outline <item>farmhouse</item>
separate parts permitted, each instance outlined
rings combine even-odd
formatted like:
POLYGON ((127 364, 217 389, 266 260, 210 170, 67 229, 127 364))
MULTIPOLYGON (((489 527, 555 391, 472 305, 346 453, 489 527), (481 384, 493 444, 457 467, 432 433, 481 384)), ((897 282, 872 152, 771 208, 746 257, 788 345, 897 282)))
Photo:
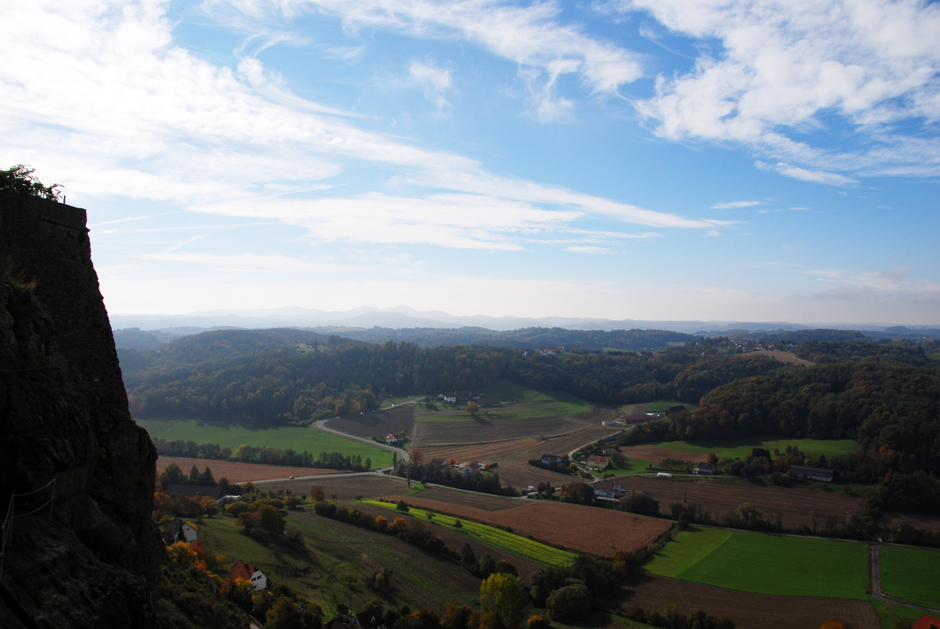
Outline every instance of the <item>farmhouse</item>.
POLYGON ((440 458, 432 458, 431 463, 435 468, 440 469, 446 466, 448 464, 447 463, 444 459, 440 458))
POLYGON ((216 487, 192 485, 169 484, 164 492, 167 494, 179 494, 198 499, 205 497, 209 497, 217 502, 222 499, 224 493, 221 487, 216 487))
POLYGON ((606 468, 609 462, 609 458, 605 456, 591 455, 587 458, 589 462, 594 464, 602 470, 606 468))
POLYGON ((916 620, 911 629, 940 629, 940 618, 927 615, 923 615, 916 620))
POLYGON ((501 406, 501 402, 498 398, 486 397, 481 397, 477 402, 479 406, 484 407, 496 407, 501 406))
POLYGON ((228 575, 227 580, 234 583, 237 579, 241 579, 249 581, 254 585, 256 590, 261 590, 266 588, 267 579, 260 569, 249 564, 238 562, 231 569, 228 575))
POLYGON ((385 442, 390 445, 396 444, 403 440, 403 439, 391 433, 389 433, 385 438, 385 442))
POLYGON ((561 456, 550 454, 543 454, 540 459, 542 464, 547 465, 559 465, 563 463, 563 459, 561 456))
POLYGON ((457 400, 456 396, 448 396, 444 395, 443 398, 444 403, 449 404, 454 404, 458 401, 457 400))
POLYGON ((800 478, 825 482, 832 482, 833 478, 833 471, 821 468, 809 467, 805 466, 791 465, 790 470, 792 471, 800 478))
POLYGON ((196 528, 178 518, 176 518, 168 524, 168 526, 161 531, 161 536, 165 545, 168 546, 178 541, 182 541, 191 543, 197 539, 198 533, 196 528))
POLYGON ((692 474, 701 475, 710 475, 714 474, 716 470, 716 466, 714 464, 706 462, 700 462, 697 468, 692 470, 692 474))

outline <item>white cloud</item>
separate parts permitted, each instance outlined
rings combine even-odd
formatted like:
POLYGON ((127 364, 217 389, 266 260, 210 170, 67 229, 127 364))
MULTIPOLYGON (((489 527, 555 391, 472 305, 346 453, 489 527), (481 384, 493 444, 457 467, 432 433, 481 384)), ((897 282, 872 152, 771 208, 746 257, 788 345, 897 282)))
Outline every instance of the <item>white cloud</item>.
POLYGON ((353 32, 365 28, 402 32, 414 37, 440 39, 459 37, 517 64, 530 81, 533 70, 539 78, 538 89, 530 89, 535 96, 540 118, 553 119, 570 107, 570 103, 559 102, 552 106, 554 85, 558 77, 569 74, 580 77, 582 84, 594 94, 614 94, 620 86, 638 80, 643 74, 638 54, 586 35, 578 25, 562 24, 559 19, 562 9, 558 2, 548 1, 519 6, 502 0, 358 0, 354 2, 342 0, 218 0, 211 5, 216 12, 226 6, 257 19, 270 19, 271 14, 283 14, 287 19, 305 10, 318 10, 340 17, 348 31, 353 32), (540 97, 547 90, 549 98, 540 97))
POLYGON ((761 201, 739 201, 735 202, 727 202, 717 203, 711 206, 711 209, 735 209, 739 208, 750 207, 761 204, 761 201))
POLYGON ((760 161, 756 161, 755 166, 761 169, 775 171, 783 175, 800 180, 824 184, 839 186, 857 185, 858 181, 850 177, 834 173, 816 170, 811 170, 795 166, 781 162, 773 165, 760 161))
MULTIPOLYGON (((18 61, 0 65, 0 111, 0 162, 41 164, 43 177, 63 183, 72 203, 89 196, 123 196, 203 207, 222 201, 215 211, 239 207, 243 200, 328 187, 326 182, 351 167, 379 166, 402 182, 489 198, 485 203, 467 203, 461 211, 489 218, 487 207, 524 208, 535 217, 518 223, 495 220, 484 228, 460 228, 421 208, 454 208, 453 200, 418 195, 406 200, 415 211, 411 220, 388 219, 389 232, 372 229, 353 230, 340 216, 306 225, 328 237, 363 242, 362 232, 372 234, 376 242, 428 242, 464 248, 518 248, 518 238, 542 220, 551 228, 590 214, 657 228, 713 228, 730 223, 662 213, 558 187, 492 175, 473 160, 454 153, 424 149, 409 142, 363 129, 351 113, 298 98, 255 57, 241 58, 236 71, 204 61, 174 45, 164 2, 92 0, 63 3, 38 0, 8 7, 0 24, 0 56, 18 61)), ((518 9, 486 4, 496 14, 481 13, 488 24, 502 14, 506 23, 528 34, 518 45, 537 40, 541 42, 521 60, 554 75, 581 71, 597 90, 615 89, 619 54, 612 47, 595 43, 572 28, 555 24, 556 7, 544 5, 518 9)), ((436 90, 449 89, 451 75, 426 63, 413 65, 414 74, 436 90)), ((439 7, 421 4, 429 13, 445 16, 442 26, 484 5, 456 4, 439 7)), ((288 215, 303 203, 288 198, 266 203, 271 217, 288 215)), ((409 33, 421 29, 414 5, 401 4, 409 33)), ((370 216, 362 196, 347 200, 346 210, 370 216)), ((378 204, 395 207, 391 216, 407 215, 409 208, 384 196, 378 204)), ((493 41, 500 50, 510 46, 512 27, 493 41)), ((379 9, 358 4, 350 23, 379 9)), ((292 15, 307 5, 285 2, 283 10, 292 15)), ((483 37, 484 27, 477 23, 466 27, 483 37)), ((326 207, 317 200, 310 207, 326 207)))
POLYGON ((444 95, 451 87, 452 83, 450 71, 437 68, 432 62, 423 63, 412 59, 409 68, 409 74, 414 81, 425 89, 425 94, 429 101, 434 103, 439 112, 449 104, 444 95))
POLYGON ((613 252, 610 249, 602 247, 586 246, 569 246, 565 248, 566 251, 578 253, 601 254, 609 254, 613 252))
MULTIPOLYGON (((940 47, 936 46, 936 35, 940 30, 940 5, 912 0, 795 0, 789 1, 707 0, 691 3, 680 0, 623 0, 617 4, 623 11, 646 10, 672 31, 700 39, 717 39, 723 47, 717 54, 702 53, 691 72, 658 78, 655 97, 637 104, 641 114, 658 121, 657 132, 666 137, 742 142, 770 155, 795 160, 811 171, 832 169, 877 174, 908 174, 937 175, 940 169, 936 137, 924 138, 897 131, 893 123, 906 122, 933 134, 930 125, 940 119, 940 47), (794 141, 783 134, 821 126, 820 118, 834 115, 872 144, 872 148, 835 155, 794 141)), ((842 186, 846 182, 830 176, 808 179, 842 186)), ((800 177, 800 170, 782 174, 800 177)))

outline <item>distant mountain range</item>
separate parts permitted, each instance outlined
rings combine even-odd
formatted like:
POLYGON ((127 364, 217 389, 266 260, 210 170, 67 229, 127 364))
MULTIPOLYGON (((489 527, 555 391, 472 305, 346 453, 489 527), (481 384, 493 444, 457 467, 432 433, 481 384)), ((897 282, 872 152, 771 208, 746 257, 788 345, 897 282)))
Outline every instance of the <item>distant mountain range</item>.
POLYGON ((135 328, 164 332, 174 335, 186 335, 213 329, 236 328, 267 328, 282 327, 323 328, 327 327, 368 329, 375 327, 397 329, 423 328, 450 329, 466 327, 481 328, 494 331, 507 331, 528 328, 564 328, 572 330, 596 330, 600 331, 646 329, 662 330, 701 335, 727 334, 733 332, 786 331, 813 328, 823 328, 869 332, 885 332, 893 336, 924 335, 932 337, 940 336, 940 330, 898 326, 890 324, 851 324, 829 323, 812 325, 777 322, 708 321, 692 320, 683 321, 615 320, 595 318, 557 317, 528 318, 524 317, 457 316, 441 311, 418 311, 406 305, 392 308, 361 307, 346 311, 327 311, 294 307, 252 310, 201 311, 182 315, 131 315, 113 314, 110 318, 113 329, 135 328))

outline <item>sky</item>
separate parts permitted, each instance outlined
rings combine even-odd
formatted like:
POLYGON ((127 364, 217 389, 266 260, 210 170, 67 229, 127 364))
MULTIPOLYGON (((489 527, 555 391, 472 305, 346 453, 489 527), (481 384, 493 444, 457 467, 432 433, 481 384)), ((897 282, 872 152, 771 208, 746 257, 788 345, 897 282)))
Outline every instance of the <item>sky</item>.
POLYGON ((328 310, 404 305, 460 315, 825 323, 940 324, 940 2, 836 0, 602 0, 578 2, 507 2, 492 0, 214 0, 196 1, 32 0, 0 5, 0 167, 29 164, 44 183, 61 183, 68 204, 87 209, 94 260, 108 312, 166 314, 295 306, 328 310))

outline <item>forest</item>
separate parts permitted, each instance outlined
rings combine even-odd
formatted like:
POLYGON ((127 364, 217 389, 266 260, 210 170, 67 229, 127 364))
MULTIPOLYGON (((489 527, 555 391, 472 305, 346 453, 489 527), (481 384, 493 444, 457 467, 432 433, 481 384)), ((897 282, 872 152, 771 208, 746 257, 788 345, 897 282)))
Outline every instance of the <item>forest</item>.
POLYGON ((787 366, 768 358, 734 359, 727 339, 706 339, 650 355, 596 353, 585 350, 554 356, 486 346, 420 347, 413 343, 368 344, 294 330, 220 331, 182 338, 164 347, 143 351, 122 348, 119 353, 132 414, 138 417, 191 417, 246 422, 259 425, 301 425, 323 418, 372 410, 387 395, 467 390, 478 390, 506 379, 538 389, 564 391, 596 403, 612 405, 674 399, 696 403, 708 390, 739 378, 775 373, 787 366))

